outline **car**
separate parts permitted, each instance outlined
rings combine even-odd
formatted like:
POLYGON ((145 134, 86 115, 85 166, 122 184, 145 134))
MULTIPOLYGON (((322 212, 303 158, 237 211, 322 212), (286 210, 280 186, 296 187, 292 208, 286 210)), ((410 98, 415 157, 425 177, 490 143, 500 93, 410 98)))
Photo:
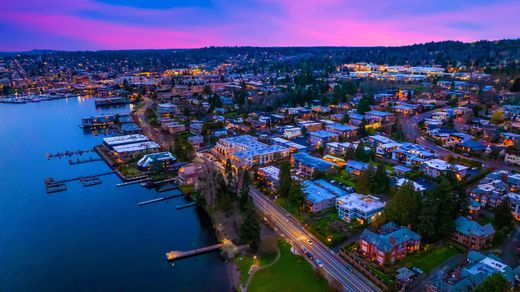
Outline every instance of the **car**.
POLYGON ((313 245, 313 240, 312 242, 309 238, 309 240, 307 240, 308 244, 313 245))
POLYGON ((465 157, 469 157, 469 154, 468 153, 464 153, 463 156, 465 157))
POLYGON ((318 259, 315 260, 317 266, 320 268, 324 267, 323 266, 323 263, 318 259))
POLYGON ((314 257, 310 252, 307 252, 306 254, 308 258, 312 260, 314 257))

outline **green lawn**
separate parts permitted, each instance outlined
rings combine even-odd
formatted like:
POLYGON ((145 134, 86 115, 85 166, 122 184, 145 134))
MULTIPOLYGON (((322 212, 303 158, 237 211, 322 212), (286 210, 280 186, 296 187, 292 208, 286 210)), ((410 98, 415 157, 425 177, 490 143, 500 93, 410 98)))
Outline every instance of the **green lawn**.
POLYGON ((237 257, 233 260, 238 269, 240 273, 240 279, 242 283, 246 282, 249 276, 248 272, 249 272, 251 266, 253 265, 254 261, 253 257, 244 256, 241 256, 237 257))
POLYGON ((297 206, 291 202, 291 201, 286 198, 279 197, 276 201, 276 203, 282 207, 285 210, 291 214, 300 221, 304 221, 305 220, 307 215, 303 211, 299 211, 297 206))
POLYGON ((344 221, 339 220, 336 213, 331 213, 324 216, 308 225, 308 229, 323 242, 328 245, 333 245, 344 240, 346 236, 345 232, 341 230, 345 225, 344 221))
POLYGON ((290 250, 290 245, 286 243, 280 243, 281 256, 279 261, 274 265, 263 270, 258 271, 255 275, 249 287, 248 291, 323 291, 329 291, 330 289, 327 282, 324 278, 317 276, 312 267, 306 260, 299 256, 292 254, 290 250))
POLYGON ((428 251, 424 253, 420 254, 416 254, 410 255, 403 259, 402 264, 406 266, 415 266, 420 268, 425 272, 429 272, 436 267, 453 256, 461 252, 453 245, 449 244, 445 244, 440 246, 434 247, 428 251))

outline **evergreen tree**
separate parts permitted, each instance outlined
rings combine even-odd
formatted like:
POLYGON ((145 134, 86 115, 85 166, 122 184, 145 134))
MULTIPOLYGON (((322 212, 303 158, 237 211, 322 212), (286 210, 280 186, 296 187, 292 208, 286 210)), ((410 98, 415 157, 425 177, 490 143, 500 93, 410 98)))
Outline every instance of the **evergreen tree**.
POLYGON ((366 152, 365 153, 364 144, 361 140, 357 147, 355 151, 356 159, 356 160, 364 162, 368 162, 369 158, 366 152))
POLYGON ((290 193, 292 179, 291 178, 291 166, 289 162, 288 161, 284 161, 281 165, 279 175, 279 182, 278 193, 280 197, 287 197, 290 193))
POLYGON ((298 213, 299 215, 301 209, 304 207, 305 199, 305 195, 301 187, 301 185, 298 181, 294 180, 292 183, 290 191, 290 195, 289 197, 292 203, 296 205, 298 208, 298 213))
POLYGON ((357 111, 359 114, 363 115, 367 112, 370 111, 370 99, 366 97, 362 97, 358 104, 357 111))
POLYGON ((356 181, 355 188, 356 186, 356 191, 361 194, 370 194, 370 174, 367 172, 369 171, 363 171, 359 176, 356 181))
POLYGON ((368 134, 368 133, 365 126, 367 124, 365 119, 362 119, 361 124, 360 122, 359 127, 357 133, 357 134, 359 138, 363 138, 369 135, 368 134))
POLYGON ((397 190, 392 198, 386 206, 385 211, 386 217, 390 220, 395 220, 398 224, 403 225, 415 224, 420 211, 421 205, 421 201, 420 196, 414 189, 413 183, 410 182, 403 185, 397 190))
POLYGON ((420 210, 417 222, 416 228, 418 233, 422 235, 425 241, 430 242, 434 241, 438 238, 437 225, 437 217, 439 201, 437 199, 434 192, 430 191, 427 191, 420 210))
POLYGON ((495 215, 495 224, 497 229, 501 229, 505 228, 509 229, 512 225, 513 217, 511 212, 509 199, 506 197, 498 207, 496 210, 495 215))
POLYGON ((377 169, 375 173, 375 193, 380 194, 386 194, 389 192, 390 184, 390 179, 383 165, 378 165, 377 169))
POLYGON ((498 292, 504 292, 511 291, 509 284, 505 277, 500 273, 499 272, 495 272, 490 276, 483 281, 475 290, 475 292, 491 292, 489 291, 498 292))
POLYGON ((245 211, 246 208, 251 201, 251 198, 249 192, 249 186, 250 182, 249 175, 246 170, 243 173, 243 180, 242 187, 240 191, 239 206, 241 211, 245 211))
POLYGON ((250 207, 245 210, 244 218, 239 230, 239 236, 241 241, 249 245, 250 250, 254 253, 258 250, 258 246, 260 239, 260 225, 258 217, 253 207, 250 207))
POLYGON ((518 78, 515 78, 514 82, 510 90, 512 92, 520 92, 520 77, 516 77, 518 78))

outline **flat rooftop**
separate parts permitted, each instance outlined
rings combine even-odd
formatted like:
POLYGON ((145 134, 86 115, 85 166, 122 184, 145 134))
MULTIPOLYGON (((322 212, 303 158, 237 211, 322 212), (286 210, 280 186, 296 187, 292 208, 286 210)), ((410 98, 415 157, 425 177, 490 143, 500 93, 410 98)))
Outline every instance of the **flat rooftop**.
POLYGON ((135 143, 140 142, 145 142, 150 140, 145 136, 141 134, 133 134, 131 135, 127 135, 112 137, 103 138, 104 143, 108 145, 109 146, 115 146, 119 145, 135 143))

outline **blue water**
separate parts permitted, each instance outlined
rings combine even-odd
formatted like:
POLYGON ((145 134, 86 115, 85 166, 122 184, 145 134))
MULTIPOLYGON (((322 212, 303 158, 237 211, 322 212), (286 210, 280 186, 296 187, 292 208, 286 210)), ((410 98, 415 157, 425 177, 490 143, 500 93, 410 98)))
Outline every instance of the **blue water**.
MULTIPOLYGON (((173 249, 184 250, 205 246, 216 242, 207 218, 195 208, 176 210, 175 206, 184 203, 184 198, 138 207, 137 202, 154 198, 160 194, 135 185, 120 188, 114 186, 122 181, 115 175, 101 177, 102 185, 84 187, 77 181, 67 183, 68 190, 50 195, 45 192, 43 180, 47 177, 61 179, 109 171, 103 161, 69 166, 67 158, 47 160, 45 153, 76 149, 88 149, 100 143, 103 137, 86 134, 78 127, 81 117, 99 114, 100 110, 95 108, 92 100, 70 99, 20 105, 0 104, 0 291, 229 291, 226 269, 216 253, 209 254, 176 262, 174 267, 165 260, 165 252, 173 249)), ((102 112, 119 112, 128 111, 128 107, 106 110, 102 112)))

